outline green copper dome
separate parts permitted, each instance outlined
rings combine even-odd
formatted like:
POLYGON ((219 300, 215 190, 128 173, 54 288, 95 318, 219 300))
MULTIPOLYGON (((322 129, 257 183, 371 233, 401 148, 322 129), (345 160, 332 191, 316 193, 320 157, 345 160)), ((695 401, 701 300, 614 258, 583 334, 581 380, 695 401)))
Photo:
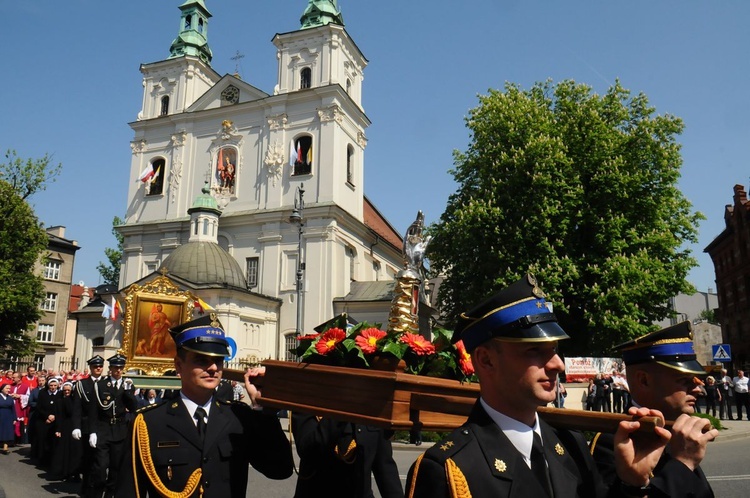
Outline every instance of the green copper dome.
POLYGON ((196 197, 191 208, 187 210, 189 215, 196 211, 200 210, 213 212, 217 214, 221 214, 221 211, 215 198, 210 193, 210 187, 206 182, 201 190, 202 194, 196 197))
POLYGON ((337 0, 310 0, 301 18, 301 29, 306 29, 331 24, 344 25, 343 17, 337 5, 337 0))
POLYGON ((203 0, 188 0, 179 7, 182 12, 180 21, 180 25, 177 38, 171 43, 169 59, 188 55, 199 58, 209 65, 213 56, 207 42, 208 34, 208 19, 212 16, 206 7, 203 0))
POLYGON ((190 242, 175 249, 163 262, 161 267, 166 268, 169 274, 175 275, 195 284, 210 285, 226 285, 238 288, 246 288, 247 284, 242 269, 239 264, 229 253, 214 242, 190 242))

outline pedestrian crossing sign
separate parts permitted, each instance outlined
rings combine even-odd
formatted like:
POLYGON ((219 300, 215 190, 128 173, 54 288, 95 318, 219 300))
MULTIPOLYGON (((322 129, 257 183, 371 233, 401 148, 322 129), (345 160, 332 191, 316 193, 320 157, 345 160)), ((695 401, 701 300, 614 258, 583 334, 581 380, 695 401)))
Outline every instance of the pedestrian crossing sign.
POLYGON ((729 344, 719 344, 715 345, 712 345, 713 357, 713 361, 727 362, 731 362, 731 348, 729 344))

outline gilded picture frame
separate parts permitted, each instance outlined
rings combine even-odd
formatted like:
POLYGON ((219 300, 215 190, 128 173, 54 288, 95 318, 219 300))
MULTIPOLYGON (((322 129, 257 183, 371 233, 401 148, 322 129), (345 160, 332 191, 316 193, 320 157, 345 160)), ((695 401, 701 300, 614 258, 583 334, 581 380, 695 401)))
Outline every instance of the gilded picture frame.
POLYGON ((147 375, 161 375, 174 369, 175 344, 167 330, 191 319, 196 298, 188 291, 181 290, 167 276, 160 276, 142 286, 135 284, 128 288, 125 299, 126 306, 123 322, 123 340, 120 352, 127 357, 127 367, 129 371, 138 370, 147 375))

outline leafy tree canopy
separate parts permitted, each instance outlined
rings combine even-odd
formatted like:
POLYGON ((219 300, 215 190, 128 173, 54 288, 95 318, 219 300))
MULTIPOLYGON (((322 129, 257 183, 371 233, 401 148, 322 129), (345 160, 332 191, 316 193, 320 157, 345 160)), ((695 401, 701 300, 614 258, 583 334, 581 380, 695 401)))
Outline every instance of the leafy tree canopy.
POLYGON ((113 225, 112 232, 116 239, 117 243, 117 248, 105 248, 105 255, 107 259, 107 263, 99 262, 97 269, 103 280, 104 284, 119 286, 121 262, 123 252, 124 236, 117 231, 117 227, 125 223, 118 215, 113 218, 113 225))
POLYGON ((694 292, 685 275, 697 264, 684 245, 696 241, 698 220, 703 219, 677 188, 681 162, 680 147, 675 138, 684 130, 681 119, 668 115, 657 115, 644 94, 633 96, 617 82, 603 95, 593 94, 591 87, 568 80, 555 84, 547 80, 527 90, 508 83, 504 91, 490 90, 465 119, 473 138, 466 152, 455 151, 453 174, 458 185, 439 221, 430 228, 435 237, 429 253, 433 269, 447 276, 440 289, 440 297, 449 321, 529 271, 536 275, 564 329, 573 339, 560 345, 569 354, 608 354, 612 346, 649 331, 653 322, 668 316, 667 299, 681 292, 694 292))
POLYGON ((0 180, 0 283, 0 325, 0 345, 4 353, 22 356, 29 354, 33 348, 33 339, 24 334, 30 326, 41 317, 40 305, 44 296, 44 291, 41 276, 35 273, 35 266, 42 257, 48 245, 48 237, 30 207, 7 181, 0 180))
POLYGON ((49 182, 54 182, 56 178, 60 174, 62 167, 61 163, 55 166, 52 163, 52 157, 46 154, 40 159, 22 159, 18 157, 15 150, 9 150, 5 152, 6 163, 0 163, 0 178, 8 183, 22 199, 26 199, 38 191, 44 191, 49 182))

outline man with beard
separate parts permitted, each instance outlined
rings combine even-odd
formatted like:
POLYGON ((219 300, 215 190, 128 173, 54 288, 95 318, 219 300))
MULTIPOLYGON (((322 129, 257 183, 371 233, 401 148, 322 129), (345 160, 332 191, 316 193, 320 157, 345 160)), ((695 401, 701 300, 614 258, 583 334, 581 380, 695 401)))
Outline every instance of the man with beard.
MULTIPOLYGON (((696 360, 690 323, 688 321, 651 333, 617 346, 625 363, 627 379, 633 403, 638 406, 645 405, 661 411, 668 420, 673 420, 672 437, 654 472, 654 476, 647 487, 642 488, 635 496, 666 497, 689 496, 699 498, 714 497, 713 492, 699 465, 704 457, 707 444, 715 439, 718 434, 707 419, 693 417, 701 382, 696 376, 705 374, 704 370, 696 360)), ((612 461, 612 436, 600 433, 591 443, 591 451, 602 474, 607 478, 614 479, 612 461)))

